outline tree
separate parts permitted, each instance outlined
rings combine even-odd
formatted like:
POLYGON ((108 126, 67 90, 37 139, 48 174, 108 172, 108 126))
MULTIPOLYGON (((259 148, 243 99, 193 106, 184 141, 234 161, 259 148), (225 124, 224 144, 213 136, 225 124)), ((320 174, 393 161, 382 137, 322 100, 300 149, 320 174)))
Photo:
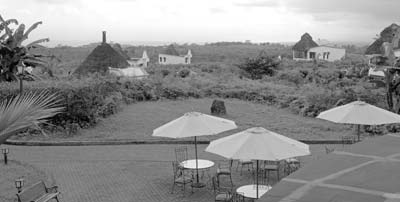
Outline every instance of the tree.
POLYGON ((280 63, 279 60, 277 60, 269 56, 267 56, 260 54, 258 57, 254 58, 247 58, 245 62, 237 66, 241 69, 252 79, 260 79, 265 75, 272 76, 280 63))
POLYGON ((375 56, 371 59, 371 63, 376 65, 377 69, 383 71, 385 75, 386 91, 386 99, 388 108, 396 113, 400 113, 400 76, 399 59, 395 57, 394 50, 395 48, 399 48, 400 32, 400 28, 396 29, 392 35, 392 39, 388 42, 382 43, 383 55, 375 56))
POLYGON ((42 47, 39 43, 47 42, 50 40, 47 38, 36 40, 26 45, 22 44, 28 37, 31 32, 39 26, 43 22, 36 22, 25 31, 25 24, 21 24, 14 30, 10 28, 11 23, 12 24, 18 25, 18 21, 14 19, 4 20, 0 15, 0 81, 22 81, 22 76, 20 79, 18 76, 19 74, 24 75, 23 67, 28 66, 34 67, 41 66, 47 64, 41 58, 46 56, 31 53, 31 50, 38 47, 42 47))
POLYGON ((10 137, 27 128, 34 126, 38 127, 39 124, 45 122, 49 118, 59 113, 63 110, 63 107, 59 107, 61 99, 57 95, 50 93, 47 91, 39 91, 35 92, 31 91, 26 93, 20 94, 10 99, 5 99, 0 102, 0 145, 6 141, 10 137))

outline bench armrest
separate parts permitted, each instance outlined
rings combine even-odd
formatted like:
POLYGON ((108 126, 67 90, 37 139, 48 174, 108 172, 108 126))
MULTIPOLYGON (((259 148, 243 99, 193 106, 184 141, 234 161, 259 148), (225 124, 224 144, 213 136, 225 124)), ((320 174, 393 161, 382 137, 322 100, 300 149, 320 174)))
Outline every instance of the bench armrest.
POLYGON ((46 191, 49 193, 54 193, 58 192, 58 186, 54 186, 52 187, 46 188, 46 191))

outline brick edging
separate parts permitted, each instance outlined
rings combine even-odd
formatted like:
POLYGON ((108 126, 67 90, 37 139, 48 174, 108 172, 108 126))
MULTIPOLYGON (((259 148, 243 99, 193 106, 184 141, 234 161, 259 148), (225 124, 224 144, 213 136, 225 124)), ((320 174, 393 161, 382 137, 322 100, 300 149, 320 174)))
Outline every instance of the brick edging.
MULTIPOLYGON (((194 144, 194 141, 188 140, 190 141, 184 140, 127 140, 112 140, 90 141, 84 141, 86 140, 78 141, 26 141, 12 140, 8 140, 4 143, 9 145, 28 146, 88 146, 111 145, 124 145, 147 144, 194 144)), ((308 144, 343 144, 342 140, 298 140, 301 142, 308 144)), ((210 141, 206 140, 200 140, 196 142, 199 144, 209 144, 210 141)), ((345 144, 349 144, 349 142, 345 142, 345 144)))

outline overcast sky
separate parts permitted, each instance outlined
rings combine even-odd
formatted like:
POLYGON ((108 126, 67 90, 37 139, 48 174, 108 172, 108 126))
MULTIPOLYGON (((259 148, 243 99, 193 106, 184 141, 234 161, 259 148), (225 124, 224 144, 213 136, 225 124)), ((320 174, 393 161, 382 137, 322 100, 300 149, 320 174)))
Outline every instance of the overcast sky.
POLYGON ((361 41, 368 42, 385 27, 394 22, 400 24, 400 0, 111 0, 0 0, 0 14, 6 19, 15 18, 21 22, 29 25, 37 21, 43 21, 43 25, 33 32, 31 39, 47 37, 52 41, 49 45, 56 43, 70 44, 96 42, 101 40, 101 30, 107 30, 107 39, 116 42, 147 42, 152 41, 163 42, 192 42, 239 41, 250 40, 256 42, 284 42, 297 41, 304 32, 309 32, 315 40, 319 38, 334 41, 361 41))

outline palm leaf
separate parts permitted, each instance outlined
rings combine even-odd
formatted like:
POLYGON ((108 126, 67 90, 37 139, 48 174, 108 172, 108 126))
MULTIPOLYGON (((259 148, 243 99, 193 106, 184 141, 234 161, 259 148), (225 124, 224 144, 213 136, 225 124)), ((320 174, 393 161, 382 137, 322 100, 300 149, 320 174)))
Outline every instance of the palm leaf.
POLYGON ((23 40, 27 39, 30 33, 31 32, 38 27, 38 25, 42 24, 41 20, 40 22, 37 22, 35 23, 30 27, 29 28, 25 33, 23 36, 23 40))
POLYGON ((0 36, 0 41, 6 40, 5 39, 8 35, 6 33, 0 36))
MULTIPOLYGON (((15 19, 11 19, 4 21, 3 19, 0 19, 0 31, 1 31, 6 27, 12 23, 16 24, 17 25, 18 25, 18 21, 15 19)), ((1 18, 1 15, 0 17, 1 18)))
POLYGON ((64 107, 60 107, 61 100, 58 96, 47 91, 31 91, 7 100, 3 100, 0 104, 0 144, 4 143, 4 141, 13 135, 26 128, 37 125, 44 122, 49 118, 57 114, 62 112, 63 108, 64 107))
POLYGON ((14 39, 15 46, 19 46, 22 43, 25 29, 25 25, 24 24, 20 24, 16 30, 14 32, 14 37, 15 41, 14 39))
POLYGON ((47 42, 49 42, 49 38, 43 38, 45 39, 40 39, 32 42, 27 45, 26 44, 26 48, 28 48, 28 49, 40 43, 47 42))
POLYGON ((42 60, 38 58, 32 57, 28 57, 30 58, 25 58, 23 59, 23 63, 28 66, 45 66, 47 63, 47 61, 42 60))

